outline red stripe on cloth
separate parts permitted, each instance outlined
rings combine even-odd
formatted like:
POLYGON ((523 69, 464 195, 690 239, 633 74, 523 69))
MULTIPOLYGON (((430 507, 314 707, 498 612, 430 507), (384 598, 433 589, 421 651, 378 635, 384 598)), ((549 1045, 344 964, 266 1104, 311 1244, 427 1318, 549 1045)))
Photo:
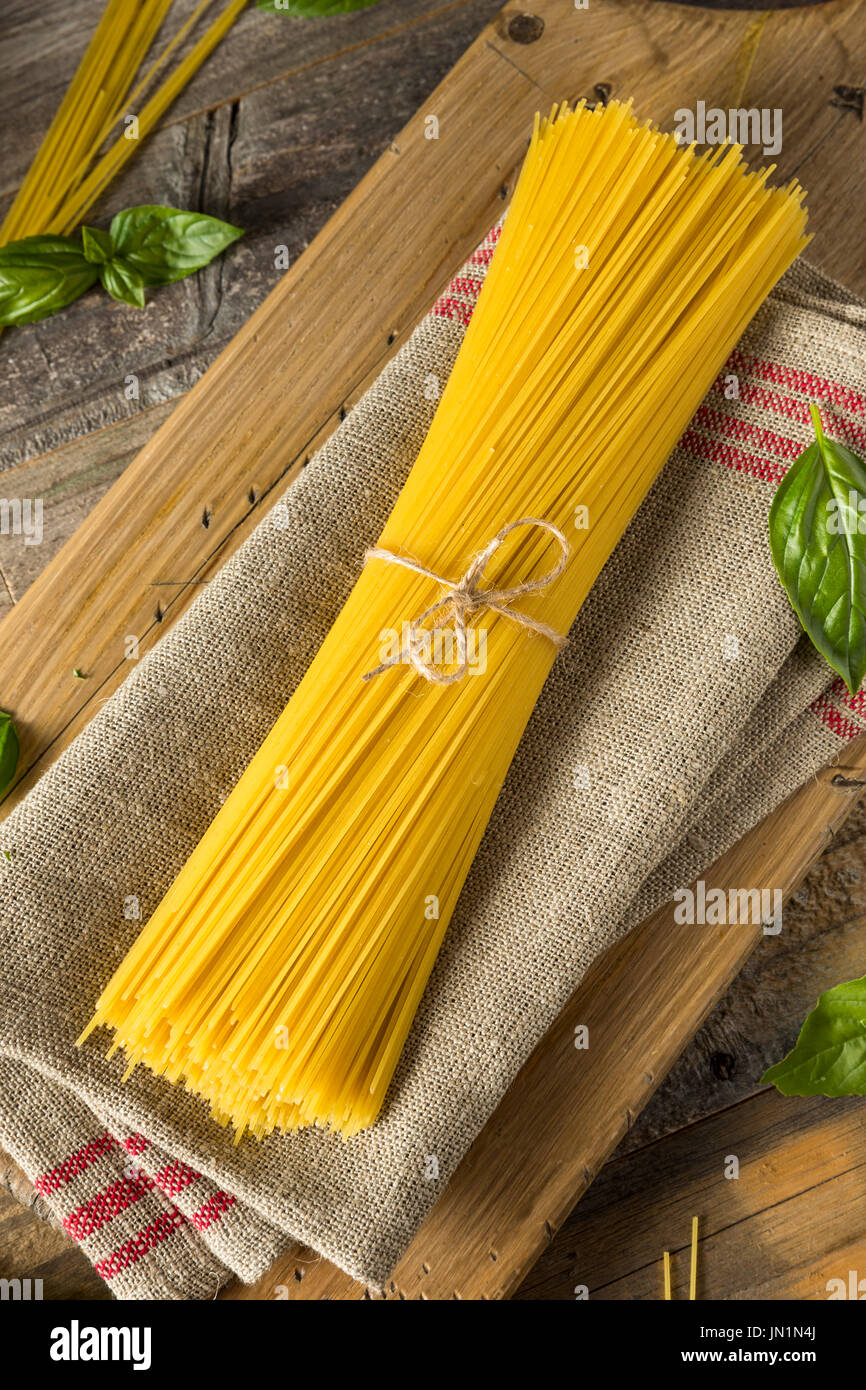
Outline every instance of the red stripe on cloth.
MULTIPOLYGON (((739 401, 745 404, 756 406, 771 413, 777 414, 807 426, 811 425, 811 419, 808 402, 797 398, 784 395, 777 391, 745 381, 739 385, 739 401)), ((718 378, 714 387, 724 394, 724 378, 718 378)))
POLYGON ((181 1161, 175 1161, 155 1175, 154 1184, 171 1197, 175 1196, 186 1187, 199 1178, 200 1174, 181 1161))
POLYGON ((141 1154, 148 1146, 148 1141, 142 1134, 136 1133, 123 1140, 123 1144, 129 1153, 135 1155, 141 1154))
POLYGON ((747 356, 736 348, 728 360, 727 367, 753 375, 764 381, 801 391, 814 400, 824 399, 855 414, 866 414, 866 397, 829 378, 821 377, 781 364, 747 356))
POLYGON ((848 741, 860 735, 863 731, 863 725, 857 725, 847 719, 839 712, 826 695, 821 695, 809 707, 810 711, 833 730, 838 736, 848 741))
MULTIPOLYGON (((96 1262, 94 1268, 104 1280, 109 1281, 124 1269, 138 1262, 175 1231, 187 1224, 187 1220, 177 1207, 172 1207, 115 1251, 96 1262)), ((220 1220, 222 1215, 235 1201, 234 1196, 221 1191, 215 1194, 189 1219, 198 1231, 204 1231, 220 1220)))
POLYGON ((148 1176, 140 1171, 133 1175, 125 1176, 63 1218, 62 1226, 75 1241, 85 1240, 114 1217, 131 1206, 153 1188, 155 1182, 148 1176))
MULTIPOLYGON (((470 275, 463 273, 456 276, 451 280, 446 290, 433 306, 432 313, 437 316, 450 318, 468 327, 483 283, 483 277, 470 275)), ((501 226, 496 226, 485 240, 471 255, 468 262, 470 266, 488 266, 491 260, 501 232, 501 226)))
POLYGON ((800 456, 804 446, 792 438, 753 424, 743 419, 717 411, 706 405, 701 405, 691 424, 718 431, 733 439, 750 442, 762 450, 792 461, 800 456))
MULTIPOLYGON (((813 433, 808 401, 784 395, 768 388, 744 382, 739 387, 739 399, 741 403, 754 406, 769 413, 779 415, 808 427, 810 438, 813 433)), ((842 437, 842 442, 855 449, 866 450, 866 428, 846 418, 837 418, 833 425, 833 434, 842 437)), ((718 378, 714 388, 724 394, 724 378, 718 378)), ((797 446, 802 450, 805 444, 797 446)))
POLYGON ((66 1158, 56 1167, 37 1178, 33 1185, 40 1195, 47 1196, 66 1185, 75 1177, 97 1161, 116 1146, 117 1142, 111 1134, 106 1131, 66 1158))
POLYGON ((191 1218, 192 1223, 197 1230, 202 1232, 207 1230, 210 1226, 220 1219, 222 1215, 236 1200, 233 1195, 220 1191, 210 1198, 191 1218))
MULTIPOLYGON (((809 401, 786 395, 774 390, 742 380, 739 389, 738 400, 742 403, 796 422, 808 428, 810 440, 813 434, 809 401)), ((830 427, 825 420, 825 428, 852 449, 866 451, 866 428, 847 417, 837 416, 830 427)), ((714 390, 723 396, 726 384, 724 376, 720 376, 714 384, 714 390)), ((809 440, 796 444, 797 456, 804 450, 809 440)))
POLYGON ((862 689, 851 695, 843 679, 839 676, 826 693, 831 698, 841 703, 854 713, 866 719, 866 692, 862 689))
POLYGON ((502 224, 497 224, 488 234, 484 241, 472 254, 469 259, 469 263, 476 265, 480 264, 489 265, 502 231, 502 224))
POLYGON ((432 313, 437 316, 445 317, 462 322, 465 326, 469 325, 474 307, 474 303, 470 304, 446 294, 433 305, 432 313))
POLYGON ((112 1253, 95 1262, 94 1267, 96 1271, 104 1280, 109 1281, 123 1270, 136 1263, 174 1232, 186 1223, 185 1216, 174 1206, 170 1211, 164 1213, 112 1253))
POLYGON ((779 483, 787 470, 782 463, 756 454, 749 454, 731 444, 724 444, 699 434, 690 427, 680 442, 680 446, 702 459, 708 459, 765 481, 779 483))
POLYGON ((461 275, 453 278, 448 287, 448 293, 455 295, 459 294, 474 300, 478 298, 483 282, 483 277, 470 277, 461 275))

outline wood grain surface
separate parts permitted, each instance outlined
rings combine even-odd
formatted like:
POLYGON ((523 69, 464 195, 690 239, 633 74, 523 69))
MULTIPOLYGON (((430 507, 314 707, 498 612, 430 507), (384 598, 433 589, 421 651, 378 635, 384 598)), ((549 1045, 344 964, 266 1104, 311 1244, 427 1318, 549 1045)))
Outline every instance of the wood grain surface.
MULTIPOLYGON (((393 1, 325 27, 247 14, 216 69, 206 68, 106 201, 105 212, 145 199, 200 207, 251 228, 235 258, 155 296, 134 335, 121 308, 88 296, 66 314, 0 341, 10 371, 0 417, 6 496, 45 496, 46 537, 41 556, 3 537, 0 564, 6 592, 0 698, 24 730, 23 788, 67 742, 124 676, 123 637, 134 632, 146 651, 258 519, 277 491, 386 360, 502 207, 520 158, 533 110, 561 96, 591 95, 601 82, 662 122, 692 101, 782 106, 786 123, 780 177, 796 173, 810 190, 815 262, 866 293, 866 257, 856 215, 863 132, 856 108, 834 90, 863 82, 863 6, 855 1, 762 16, 594 0, 586 12, 553 0, 530 6, 544 28, 532 43, 519 42, 521 7, 476 0, 441 6, 393 1), (272 263, 278 244, 289 246, 293 266, 199 384, 171 410, 278 278, 272 263), (430 89, 492 14, 492 22, 435 92, 430 89), (440 140, 424 139, 424 115, 439 117, 440 140), (421 111, 397 134, 394 117, 421 102, 421 111), (140 399, 129 401, 122 386, 130 372, 139 379, 140 399), (310 246, 305 244, 347 192, 347 199, 310 246)), ((635 1126, 635 1117, 756 944, 751 933, 735 929, 709 941, 700 929, 672 929, 663 912, 602 961, 513 1087, 395 1275, 393 1297, 504 1297, 515 1291, 540 1254, 524 1297, 573 1296, 565 1279, 588 1284, 597 1296, 657 1296, 652 1274, 632 1285, 652 1240, 624 1245, 613 1273, 588 1236, 584 1263, 567 1258, 588 1206, 582 1201, 557 1242, 553 1233, 622 1135, 625 1150, 603 1177, 626 1188, 643 1154, 650 1174, 660 1148, 777 1103, 790 1118, 791 1134, 823 1123, 819 1112, 756 1094, 755 1077, 791 1040, 803 1008, 765 1009, 745 1057, 727 1021, 753 1022, 745 990, 713 1013, 666 1089, 635 1126), (574 1018, 591 1019, 601 1044, 579 1054, 570 1044, 574 1018)), ((717 881, 794 886, 843 821, 856 791, 825 778, 802 793, 714 869, 717 881)), ((364 1291, 309 1254, 295 1252, 260 1285, 226 1296, 364 1297, 364 1291)), ((86 0, 52 37, 22 8, 12 32, 23 70, 53 50, 61 88, 74 65, 73 34, 89 29, 100 7, 86 0)), ((58 95, 22 80, 0 96, 0 109, 23 134, 0 183, 10 192, 58 95)), ((826 983, 862 971, 863 925, 855 913, 826 983)), ((777 1261, 767 1276, 775 1289, 803 1288, 804 1271, 777 1261)), ((739 1199, 758 1226, 771 1219, 766 1190, 739 1199)), ((713 1287, 736 1293, 736 1260, 719 1257, 713 1287)), ((644 1211, 644 1230, 660 1232, 665 1199, 644 1211)), ((717 1246, 730 1213, 719 1195, 718 1224, 705 1227, 717 1246)), ((845 755, 858 781, 865 755, 859 745, 845 755)))

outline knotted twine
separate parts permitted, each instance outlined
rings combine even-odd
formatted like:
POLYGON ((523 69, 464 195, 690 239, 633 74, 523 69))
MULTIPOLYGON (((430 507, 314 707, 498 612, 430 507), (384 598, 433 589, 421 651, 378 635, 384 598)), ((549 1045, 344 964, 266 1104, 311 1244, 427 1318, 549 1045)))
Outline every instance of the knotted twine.
POLYGON ((457 580, 448 579, 425 566, 413 557, 377 547, 365 551, 365 561, 378 560, 401 566, 436 581, 445 591, 438 600, 408 624, 408 640, 397 656, 388 659, 361 677, 366 682, 407 659, 424 680, 442 685, 450 685, 462 679, 468 670, 467 647, 467 618, 480 609, 486 608, 526 629, 546 637, 559 648, 567 645, 567 638, 552 627, 512 607, 514 600, 544 589, 562 574, 570 554, 570 545, 561 530, 552 523, 541 518, 529 517, 506 524, 471 561, 463 576, 457 580), (534 580, 528 580, 511 587, 483 589, 479 586, 485 569, 508 535, 522 527, 537 527, 548 531, 559 543, 561 553, 555 567, 534 580), (457 664, 451 672, 425 659, 420 648, 425 620, 450 607, 452 611, 457 644, 457 664))

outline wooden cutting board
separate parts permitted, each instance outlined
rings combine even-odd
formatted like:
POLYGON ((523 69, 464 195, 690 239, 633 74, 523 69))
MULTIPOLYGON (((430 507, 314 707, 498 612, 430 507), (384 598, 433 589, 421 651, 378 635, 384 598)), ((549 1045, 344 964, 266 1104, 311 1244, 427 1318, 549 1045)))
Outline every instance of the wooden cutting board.
MULTIPOLYGON (((375 375, 501 211, 513 183, 536 107, 605 90, 634 97, 638 110, 669 126, 675 108, 696 103, 782 107, 785 133, 778 177, 797 174, 809 191, 814 262, 865 294, 866 264, 857 197, 866 41, 863 0, 764 14, 594 0, 582 11, 565 0, 536 0, 528 11, 509 3, 400 134, 229 347, 188 395, 3 622, 0 691, 23 733, 21 779, 6 805, 12 805, 124 678, 124 634, 139 633, 142 653, 183 613, 197 590, 249 532, 306 457, 375 375), (439 138, 426 139, 428 115, 437 116, 439 138), (71 677, 75 667, 88 672, 86 686, 71 677)), ((518 1283, 753 948, 758 934, 749 929, 675 929, 665 909, 599 962, 526 1067, 455 1176, 394 1276, 393 1297, 506 1297, 518 1283), (589 1024, 594 1045, 575 1066, 574 1022, 589 1024)), ((795 886, 846 815, 866 773, 866 739, 846 749, 845 767, 815 780, 703 877, 715 885, 795 886)), ((311 1254, 297 1249, 253 1289, 233 1287, 223 1297, 361 1298, 365 1290, 311 1254)))

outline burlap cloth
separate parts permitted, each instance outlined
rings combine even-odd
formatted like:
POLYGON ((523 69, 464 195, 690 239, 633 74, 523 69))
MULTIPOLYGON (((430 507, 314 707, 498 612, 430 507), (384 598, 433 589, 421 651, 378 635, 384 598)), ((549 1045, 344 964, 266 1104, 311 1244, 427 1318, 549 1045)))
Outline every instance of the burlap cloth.
POLYGON ((106 1034, 73 1046, 100 990, 295 688, 358 573, 424 437, 491 254, 491 236, 306 470, 152 653, 131 668, 127 679, 2 827, 0 1050, 0 1143, 19 1161, 119 1297, 211 1297, 231 1272, 252 1280, 294 1236, 372 1285, 381 1285, 519 1068, 603 947, 702 869, 861 729, 864 712, 808 647, 773 572, 765 536, 772 485, 811 437, 806 402, 819 399, 827 432, 864 451, 866 308, 802 263, 789 274, 752 326, 598 582, 550 676, 496 807, 378 1124, 347 1143, 319 1131, 234 1143, 196 1098, 141 1071, 121 1086, 122 1060, 105 1061, 106 1034))

